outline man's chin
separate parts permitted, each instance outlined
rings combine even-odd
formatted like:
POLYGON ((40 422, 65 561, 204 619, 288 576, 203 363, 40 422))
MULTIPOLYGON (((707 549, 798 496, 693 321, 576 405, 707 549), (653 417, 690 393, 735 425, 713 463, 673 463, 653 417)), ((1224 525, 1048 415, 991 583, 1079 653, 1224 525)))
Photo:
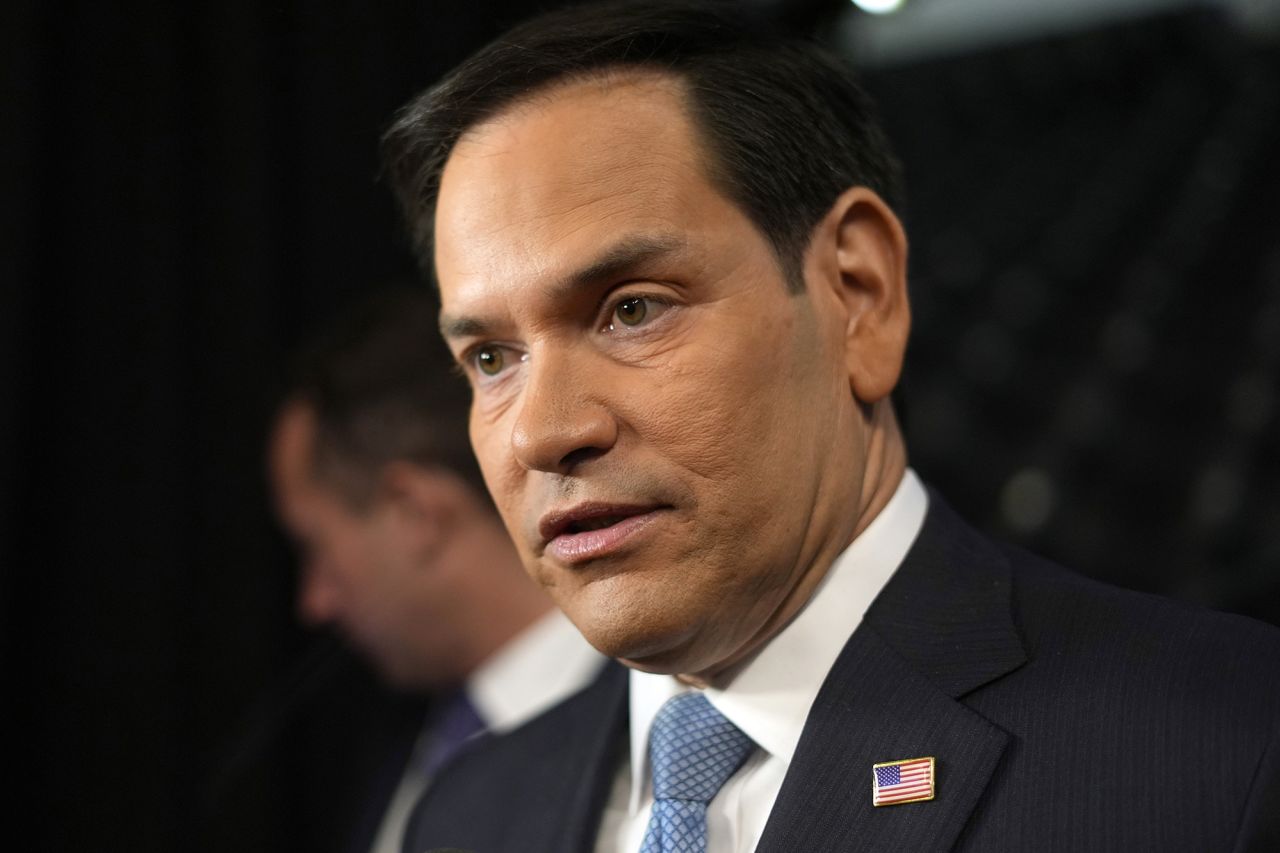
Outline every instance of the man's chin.
POLYGON ((715 609, 699 605, 699 596, 686 586, 666 592, 673 585, 661 573, 633 567, 628 571, 609 574, 572 587, 565 585, 551 591, 558 604, 587 640, 601 653, 637 670, 661 674, 691 672, 712 664, 721 644, 717 642, 707 643, 708 633, 702 628, 715 609))
POLYGON ((638 659, 630 657, 618 657, 617 660, 628 668, 647 673, 661 675, 678 675, 681 671, 680 662, 667 659, 638 659))
POLYGON ((612 657, 629 668, 648 673, 673 675, 697 672, 714 664, 705 651, 698 648, 691 631, 687 629, 669 632, 653 631, 638 632, 596 630, 595 637, 584 632, 590 642, 605 655, 612 657))
POLYGON ((385 661, 376 661, 376 669, 381 680, 389 687, 398 691, 414 691, 424 689, 426 680, 421 673, 416 672, 405 666, 385 661))
POLYGON ((365 648, 364 653, 383 684, 397 692, 415 693, 434 690, 451 685, 456 679, 456 674, 441 661, 420 660, 411 656, 388 654, 379 654, 374 650, 365 648))

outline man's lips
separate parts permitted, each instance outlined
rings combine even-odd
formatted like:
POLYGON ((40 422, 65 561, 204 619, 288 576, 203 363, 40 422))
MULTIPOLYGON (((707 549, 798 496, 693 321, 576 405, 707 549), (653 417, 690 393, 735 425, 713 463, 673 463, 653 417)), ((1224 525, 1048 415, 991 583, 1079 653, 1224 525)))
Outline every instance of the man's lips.
POLYGON ((548 512, 539 522, 539 530, 545 552, 568 565, 606 556, 621 547, 647 527, 665 507, 661 505, 647 505, 600 503, 583 503, 565 509, 548 512))

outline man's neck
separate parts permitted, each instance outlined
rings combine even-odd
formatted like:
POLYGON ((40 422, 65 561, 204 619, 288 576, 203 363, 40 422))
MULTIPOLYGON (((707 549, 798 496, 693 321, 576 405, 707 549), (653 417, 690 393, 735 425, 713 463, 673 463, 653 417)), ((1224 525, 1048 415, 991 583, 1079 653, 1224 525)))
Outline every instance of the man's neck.
POLYGON ((732 678, 733 672, 787 626, 813 595, 838 555, 846 549, 883 510, 898 489, 906 472, 907 462, 905 443, 889 400, 884 400, 868 408, 862 474, 854 484, 852 501, 857 508, 852 512, 839 512, 837 520, 845 520, 844 526, 836 527, 816 552, 808 570, 801 574, 798 581, 764 625, 738 653, 718 663, 711 669, 696 673, 683 673, 676 676, 682 682, 698 687, 720 684, 732 678))

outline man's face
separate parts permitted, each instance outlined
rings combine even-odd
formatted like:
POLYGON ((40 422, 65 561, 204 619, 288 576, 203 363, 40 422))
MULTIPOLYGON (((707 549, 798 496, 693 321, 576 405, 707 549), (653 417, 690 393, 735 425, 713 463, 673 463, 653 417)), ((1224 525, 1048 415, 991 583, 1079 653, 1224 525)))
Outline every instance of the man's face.
POLYGON ((287 404, 278 419, 271 447, 271 473, 280 519, 299 546, 301 562, 297 604, 301 618, 314 624, 332 624, 360 649, 391 683, 404 687, 421 687, 448 680, 445 662, 452 651, 447 629, 436 629, 441 636, 432 636, 432 626, 450 624, 438 614, 449 607, 448 589, 433 588, 433 580, 415 560, 414 537, 406 527, 414 522, 386 501, 377 501, 367 509, 356 512, 333 486, 315 476, 313 457, 317 431, 313 412, 304 403, 287 404))
POLYGON ((475 387, 470 433, 487 482, 528 569, 598 649, 651 671, 715 674, 759 645, 808 596, 814 581, 848 540, 862 460, 861 423, 845 369, 842 322, 827 310, 833 296, 810 284, 800 296, 789 292, 771 247, 752 223, 707 180, 700 143, 686 115, 679 84, 663 77, 640 76, 563 85, 472 129, 456 147, 444 170, 435 226, 443 331, 475 387))

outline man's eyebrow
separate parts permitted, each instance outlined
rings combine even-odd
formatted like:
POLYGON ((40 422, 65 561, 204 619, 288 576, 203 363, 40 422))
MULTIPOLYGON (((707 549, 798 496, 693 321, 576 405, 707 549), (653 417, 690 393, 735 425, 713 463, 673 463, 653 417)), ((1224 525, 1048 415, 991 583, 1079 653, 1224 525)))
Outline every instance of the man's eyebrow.
POLYGON ((581 290, 621 276, 644 264, 675 253, 684 248, 687 242, 681 237, 673 234, 643 234, 625 237, 606 250, 593 261, 566 277, 563 287, 569 290, 581 290))
MULTIPOLYGON (((687 245, 683 237, 673 234, 642 234, 624 237, 591 261, 552 285, 551 294, 582 291, 625 275, 643 265, 678 252, 687 245)), ((441 312, 439 320, 440 333, 447 339, 490 336, 490 324, 481 318, 465 316, 456 316, 441 312)))
POLYGON ((446 340, 467 337, 482 337, 486 335, 488 327, 486 323, 478 319, 469 317, 455 317, 442 313, 439 318, 439 329, 441 334, 446 340))

